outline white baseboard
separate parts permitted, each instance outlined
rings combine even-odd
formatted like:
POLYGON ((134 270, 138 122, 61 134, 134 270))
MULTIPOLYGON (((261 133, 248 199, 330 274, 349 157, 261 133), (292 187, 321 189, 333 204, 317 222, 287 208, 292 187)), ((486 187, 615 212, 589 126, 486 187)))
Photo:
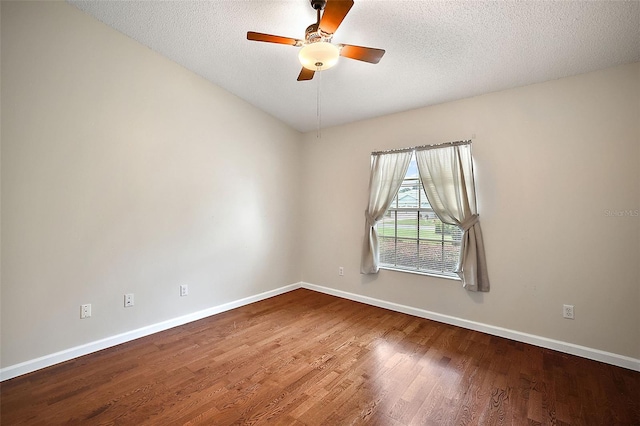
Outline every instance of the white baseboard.
POLYGON ((189 314, 85 344, 0 369, 0 382, 66 361, 123 343, 217 314, 291 291, 299 288, 303 288, 395 311, 489 334, 602 362, 640 372, 640 360, 608 352, 560 341, 476 322, 382 300, 304 282, 300 282, 189 314))
POLYGON ((191 322, 275 296, 300 288, 300 283, 296 283, 273 290, 262 293, 182 316, 109 337, 27 361, 0 369, 0 381, 6 380, 66 361, 120 344, 191 322))
POLYGON ((640 359, 633 358, 587 347, 499 327, 433 312, 356 294, 321 286, 303 282, 300 286, 307 289, 395 311, 448 324, 497 336, 581 357, 598 361, 636 371, 640 371, 640 359))

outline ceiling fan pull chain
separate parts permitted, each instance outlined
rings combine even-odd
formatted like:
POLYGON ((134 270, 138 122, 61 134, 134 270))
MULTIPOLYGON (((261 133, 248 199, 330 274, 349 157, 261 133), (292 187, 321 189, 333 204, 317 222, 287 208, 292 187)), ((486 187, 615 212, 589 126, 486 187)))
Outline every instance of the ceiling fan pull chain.
POLYGON ((317 86, 317 138, 320 139, 321 137, 321 89, 322 73, 318 71, 317 86))

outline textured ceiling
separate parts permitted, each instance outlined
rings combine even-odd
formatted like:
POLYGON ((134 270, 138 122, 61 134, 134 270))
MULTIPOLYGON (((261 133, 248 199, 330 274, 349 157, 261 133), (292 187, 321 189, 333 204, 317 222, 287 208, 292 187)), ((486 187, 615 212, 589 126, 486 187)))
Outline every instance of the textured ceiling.
POLYGON ((377 65, 342 58, 336 67, 316 74, 314 81, 296 82, 300 67, 296 47, 246 41, 248 30, 303 39, 305 28, 315 21, 315 13, 307 0, 271 1, 266 0, 190 1, 71 1, 72 4, 110 26, 178 63, 301 131, 311 131, 317 127, 316 101, 319 83, 323 128, 505 89, 582 73, 640 60, 640 1, 634 1, 489 1, 407 1, 357 0, 333 38, 334 43, 345 43, 386 49, 386 54, 377 65))

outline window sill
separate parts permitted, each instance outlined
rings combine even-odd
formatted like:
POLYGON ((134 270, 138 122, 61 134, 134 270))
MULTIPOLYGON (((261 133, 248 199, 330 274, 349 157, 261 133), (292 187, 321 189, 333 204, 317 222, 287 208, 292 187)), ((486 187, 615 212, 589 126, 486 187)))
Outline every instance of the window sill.
POLYGON ((417 275, 428 276, 436 278, 441 278, 456 281, 461 281, 460 277, 454 276, 442 275, 430 272, 421 271, 417 271, 405 269, 395 268, 387 266, 381 266, 378 268, 385 270, 393 271, 397 272, 408 273, 417 275))

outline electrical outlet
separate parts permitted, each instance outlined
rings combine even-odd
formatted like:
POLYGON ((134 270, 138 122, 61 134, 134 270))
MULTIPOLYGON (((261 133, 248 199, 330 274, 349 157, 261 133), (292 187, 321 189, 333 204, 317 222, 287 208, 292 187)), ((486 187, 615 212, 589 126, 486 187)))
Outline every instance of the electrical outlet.
POLYGON ((188 295, 188 285, 184 284, 182 285, 180 285, 180 296, 183 297, 188 295))
POLYGON ((567 304, 563 305, 563 317, 567 319, 574 319, 574 305, 565 305, 567 304))
POLYGON ((124 297, 124 307, 129 307, 134 306, 134 294, 125 294, 124 297))
POLYGON ((338 269, 338 272, 339 276, 344 276, 344 267, 340 266, 338 269))
POLYGON ((80 318, 83 319, 90 318, 91 316, 91 304, 82 304, 81 307, 80 318))

